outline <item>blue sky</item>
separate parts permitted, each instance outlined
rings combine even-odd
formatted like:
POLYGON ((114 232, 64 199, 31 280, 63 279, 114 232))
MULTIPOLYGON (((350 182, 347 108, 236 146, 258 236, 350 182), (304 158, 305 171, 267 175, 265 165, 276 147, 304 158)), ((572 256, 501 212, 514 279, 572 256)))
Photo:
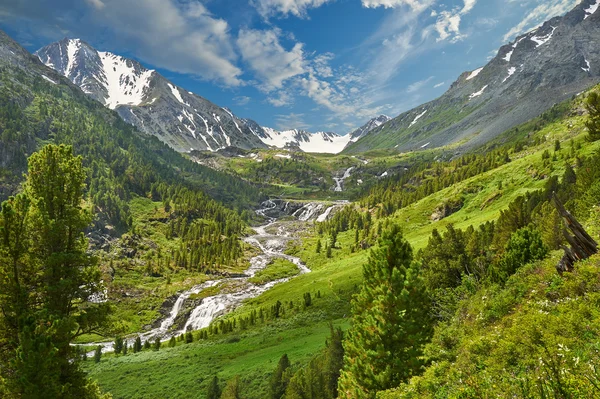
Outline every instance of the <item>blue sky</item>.
POLYGON ((315 131, 332 131, 343 134, 382 113, 393 116, 440 96, 461 73, 484 65, 499 47, 554 16, 564 14, 577 4, 579 0, 0 0, 0 27, 31 51, 64 37, 81 38, 98 49, 134 58, 183 87, 233 111, 240 117, 252 118, 262 125, 280 129, 300 128, 315 131))

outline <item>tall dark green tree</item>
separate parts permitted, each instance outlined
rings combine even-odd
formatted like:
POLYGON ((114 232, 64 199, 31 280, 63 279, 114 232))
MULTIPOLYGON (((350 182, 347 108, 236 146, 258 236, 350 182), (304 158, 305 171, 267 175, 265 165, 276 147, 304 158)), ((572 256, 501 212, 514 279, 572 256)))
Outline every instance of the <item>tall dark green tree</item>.
POLYGON ((221 390, 219 386, 218 376, 213 376, 213 377, 208 387, 206 399, 220 399, 221 395, 221 390))
POLYGON ((585 124, 588 129, 589 133, 588 139, 591 141, 595 141, 600 139, 600 94, 594 91, 589 94, 586 100, 585 106, 589 114, 587 120, 585 124))
POLYGON ((228 381, 219 399, 242 399, 241 392, 241 385, 239 376, 235 376, 235 377, 228 381))
POLYGON ((82 232, 91 221, 91 214, 82 207, 85 176, 81 157, 74 157, 71 147, 48 145, 29 158, 27 178, 22 193, 3 203, 0 224, 0 340, 3 345, 0 371, 14 396, 32 398, 85 398, 98 396, 98 390, 90 382, 80 368, 70 341, 80 335, 98 331, 105 322, 108 309, 107 305, 89 303, 88 298, 102 291, 96 260, 87 253, 88 244, 82 232))
POLYGON ((284 354, 280 359, 276 368, 272 376, 270 382, 270 397, 273 399, 280 399, 284 394, 288 384, 291 376, 286 372, 291 365, 287 354, 284 354))
POLYGON ((410 244, 404 239, 399 227, 394 224, 384 231, 379 241, 379 247, 371 252, 368 262, 363 267, 364 281, 360 291, 352 300, 352 325, 344 342, 344 365, 338 385, 340 398, 375 398, 376 392, 397 386, 419 371, 422 366, 421 354, 423 345, 429 340, 432 329, 429 313, 430 307, 418 263, 414 262, 410 244))

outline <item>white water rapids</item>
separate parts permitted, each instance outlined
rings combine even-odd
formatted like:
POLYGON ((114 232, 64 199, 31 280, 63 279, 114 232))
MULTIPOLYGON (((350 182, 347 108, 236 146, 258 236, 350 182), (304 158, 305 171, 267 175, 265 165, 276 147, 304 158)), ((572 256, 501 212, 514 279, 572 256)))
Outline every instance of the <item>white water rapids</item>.
POLYGON ((335 192, 342 192, 343 190, 343 182, 351 176, 352 169, 356 169, 353 167, 349 167, 344 173, 342 177, 335 177, 333 178, 336 183, 336 187, 334 189, 335 192))
MULTIPOLYGON (((266 268, 270 261, 276 258, 281 258, 292 262, 297 266, 299 271, 298 275, 309 273, 310 269, 306 267, 299 258, 282 253, 292 238, 290 232, 286 230, 287 222, 279 222, 275 219, 269 218, 264 214, 270 207, 276 205, 269 201, 264 204, 267 208, 256 211, 258 214, 267 217, 269 223, 255 228, 256 234, 244 239, 244 241, 260 249, 261 254, 250 259, 250 266, 245 272, 243 277, 234 277, 212 280, 196 286, 179 294, 167 317, 161 321, 160 326, 149 331, 127 337, 125 340, 130 348, 138 336, 144 341, 150 340, 154 341, 157 337, 162 341, 166 341, 174 336, 178 336, 190 330, 196 330, 208 327, 214 319, 236 308, 245 300, 256 297, 278 284, 288 281, 291 278, 283 278, 260 286, 247 281, 258 272, 266 268), (182 329, 173 331, 173 326, 186 301, 192 295, 214 286, 226 283, 234 283, 237 288, 235 292, 218 294, 204 298, 198 307, 193 309, 182 329), (266 231, 276 230, 275 235, 266 231)), ((113 350, 114 341, 85 344, 87 346, 102 346, 102 352, 109 352, 113 350)), ((324 205, 309 204, 311 214, 316 215, 317 209, 322 210, 324 205)), ((330 213, 332 206, 317 218, 321 221, 325 220, 330 213)), ((310 220, 302 215, 298 215, 300 220, 310 220)))

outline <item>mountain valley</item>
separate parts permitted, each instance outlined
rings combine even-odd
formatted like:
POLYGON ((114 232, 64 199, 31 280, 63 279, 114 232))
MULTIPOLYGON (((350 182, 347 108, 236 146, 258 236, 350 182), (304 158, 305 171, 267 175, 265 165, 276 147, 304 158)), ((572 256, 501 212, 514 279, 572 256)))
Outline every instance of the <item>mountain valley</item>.
MULTIPOLYGON (((298 129, 272 129, 183 88, 132 58, 97 50, 82 39, 66 38, 31 53, 0 29, 0 398, 164 399, 169 398, 236 399, 591 398, 600 395, 600 254, 600 11, 600 0, 583 0, 561 16, 554 17, 500 48, 485 66, 462 74, 442 96, 392 118, 375 111, 368 122, 346 134, 298 129)), ((184 9, 199 20, 217 17, 193 2, 184 9)), ((304 62, 309 78, 328 75, 327 69, 304 62)), ((215 42, 226 31, 220 19, 208 36, 215 42)), ((258 89, 273 95, 276 90, 263 85, 258 89)), ((98 1, 99 12, 111 4, 98 1)))

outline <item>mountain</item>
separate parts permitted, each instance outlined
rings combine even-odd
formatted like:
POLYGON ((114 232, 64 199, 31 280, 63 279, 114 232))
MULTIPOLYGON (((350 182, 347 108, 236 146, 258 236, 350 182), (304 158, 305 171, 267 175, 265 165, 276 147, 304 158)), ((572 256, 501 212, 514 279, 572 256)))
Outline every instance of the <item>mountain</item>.
POLYGON ((218 106, 203 98, 176 86, 155 71, 146 68, 136 61, 107 52, 98 51, 80 39, 63 39, 40 49, 35 54, 45 64, 54 69, 80 87, 88 95, 118 113, 125 121, 136 126, 141 130, 156 137, 178 151, 207 150, 212 151, 231 146, 247 149, 266 147, 230 110, 218 106))
POLYGON ((353 142, 358 140, 373 130, 384 124, 392 119, 391 117, 385 115, 381 115, 377 117, 372 119, 365 124, 361 127, 350 133, 351 141, 353 142))
POLYGON ((331 132, 321 132, 313 133, 303 130, 296 129, 284 131, 278 131, 271 128, 261 126, 255 121, 248 119, 243 120, 247 127, 265 144, 272 147, 294 149, 312 153, 329 153, 336 154, 341 152, 350 143, 354 142, 368 133, 391 119, 391 118, 385 115, 381 115, 368 121, 365 125, 346 135, 341 135, 331 132))
POLYGON ((600 81, 600 15, 598 11, 600 0, 584 0, 565 16, 551 19, 539 27, 519 37, 512 43, 502 46, 495 57, 484 67, 462 74, 446 93, 439 98, 402 114, 377 128, 346 148, 345 152, 356 153, 378 148, 395 148, 401 151, 425 149, 459 143, 466 149, 480 145, 502 133, 541 114, 557 103, 577 94, 600 81))
POLYGON ((329 153, 336 154, 342 151, 346 146, 350 139, 349 135, 342 136, 331 132, 321 132, 313 133, 303 130, 296 129, 284 131, 277 131, 271 128, 261 126, 253 120, 248 119, 244 119, 243 122, 253 133, 257 137, 266 145, 271 147, 293 149, 311 153, 329 153))

